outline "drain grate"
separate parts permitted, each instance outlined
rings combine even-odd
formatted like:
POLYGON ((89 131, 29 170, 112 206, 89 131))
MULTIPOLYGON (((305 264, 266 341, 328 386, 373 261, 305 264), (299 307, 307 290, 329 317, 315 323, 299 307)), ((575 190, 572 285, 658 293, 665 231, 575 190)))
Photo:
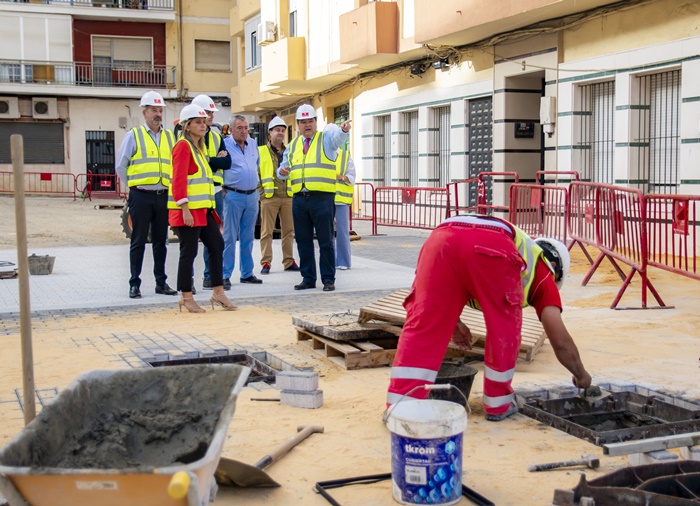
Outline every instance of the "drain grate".
POLYGON ((185 365, 200 364, 237 364, 246 366, 251 368, 251 372, 245 384, 256 382, 263 382, 270 384, 275 382, 276 375, 279 371, 260 360, 246 353, 234 353, 229 355, 182 359, 155 361, 147 362, 153 367, 161 367, 185 365))
POLYGON ((529 399, 523 404, 522 413, 527 416, 599 446, 607 444, 694 432, 700 430, 700 405, 684 401, 682 406, 677 405, 651 393, 646 395, 630 391, 613 393, 608 397, 592 403, 577 396, 547 400, 540 398, 529 399))

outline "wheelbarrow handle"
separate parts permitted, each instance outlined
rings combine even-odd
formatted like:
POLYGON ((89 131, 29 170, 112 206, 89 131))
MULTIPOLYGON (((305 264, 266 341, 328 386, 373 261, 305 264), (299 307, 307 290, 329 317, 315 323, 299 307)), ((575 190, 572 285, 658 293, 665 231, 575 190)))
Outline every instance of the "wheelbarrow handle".
POLYGON ((254 466, 259 469, 263 469, 267 467, 278 460, 293 448, 314 433, 324 433, 324 426, 311 426, 299 426, 297 429, 299 432, 277 448, 274 451, 260 459, 254 466))

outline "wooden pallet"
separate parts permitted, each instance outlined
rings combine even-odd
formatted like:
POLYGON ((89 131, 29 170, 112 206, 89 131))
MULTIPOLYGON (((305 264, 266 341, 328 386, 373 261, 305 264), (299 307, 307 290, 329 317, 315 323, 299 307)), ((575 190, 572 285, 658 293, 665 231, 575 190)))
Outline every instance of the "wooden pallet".
POLYGON ((391 338, 374 339, 363 341, 347 341, 339 342, 316 334, 296 326, 298 341, 343 367, 349 370, 387 366, 392 364, 396 350, 397 337, 391 338))
MULTIPOLYGON (((394 325, 404 325, 406 318, 406 312, 402 304, 405 298, 409 294, 409 290, 399 290, 360 309, 359 323, 366 323, 372 320, 384 321, 394 325)), ((547 337, 536 315, 523 312, 522 336, 519 357, 528 362, 532 361, 547 337)), ((486 329, 482 313, 466 306, 461 315, 461 319, 469 328, 473 336, 477 338, 471 350, 474 354, 483 355, 484 349, 486 329)))
POLYGON ((332 314, 323 314, 292 316, 292 322, 295 327, 303 329, 311 333, 337 341, 359 341, 392 338, 398 335, 393 327, 389 324, 359 323, 357 314, 343 313, 334 313, 332 314))

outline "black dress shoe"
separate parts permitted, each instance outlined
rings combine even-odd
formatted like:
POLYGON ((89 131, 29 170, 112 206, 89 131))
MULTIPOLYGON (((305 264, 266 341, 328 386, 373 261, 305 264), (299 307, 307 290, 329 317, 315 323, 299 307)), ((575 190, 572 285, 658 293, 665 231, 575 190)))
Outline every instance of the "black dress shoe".
POLYGON ((323 290, 324 291, 333 291, 335 290, 335 286, 334 283, 327 282, 329 283, 324 283, 323 290))
POLYGON ((240 282, 242 283, 261 284, 263 283, 263 281, 253 275, 250 276, 246 278, 240 278, 240 282))
POLYGON ((161 285, 156 285, 155 292, 156 294, 171 295, 177 295, 177 291, 173 289, 166 283, 167 284, 161 285))
POLYGON ((223 281, 223 288, 226 292, 227 291, 231 289, 231 283, 229 278, 224 278, 223 281))
POLYGON ((131 286, 129 290, 129 297, 133 299, 137 298, 141 298, 141 293, 139 287, 133 286, 131 286))
POLYGON ((308 283, 304 281, 303 281, 299 284, 294 286, 294 289, 297 290, 313 289, 316 288, 315 284, 308 283))
POLYGON ((284 269, 286 271, 300 271, 300 269, 296 262, 293 262, 292 264, 284 269))

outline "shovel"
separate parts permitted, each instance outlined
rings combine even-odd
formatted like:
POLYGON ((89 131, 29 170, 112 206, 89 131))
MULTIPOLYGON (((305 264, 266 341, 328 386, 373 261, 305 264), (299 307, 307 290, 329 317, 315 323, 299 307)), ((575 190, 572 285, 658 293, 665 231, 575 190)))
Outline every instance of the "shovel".
POLYGON ((314 433, 324 433, 324 426, 298 426, 298 433, 272 452, 265 456, 252 466, 238 461, 222 457, 215 472, 216 484, 223 486, 256 487, 279 487, 280 485, 262 470, 274 463, 305 439, 314 433))
POLYGON ((600 388, 600 386, 592 385, 582 391, 580 395, 581 398, 591 404, 598 401, 608 397, 611 395, 611 392, 600 388))

